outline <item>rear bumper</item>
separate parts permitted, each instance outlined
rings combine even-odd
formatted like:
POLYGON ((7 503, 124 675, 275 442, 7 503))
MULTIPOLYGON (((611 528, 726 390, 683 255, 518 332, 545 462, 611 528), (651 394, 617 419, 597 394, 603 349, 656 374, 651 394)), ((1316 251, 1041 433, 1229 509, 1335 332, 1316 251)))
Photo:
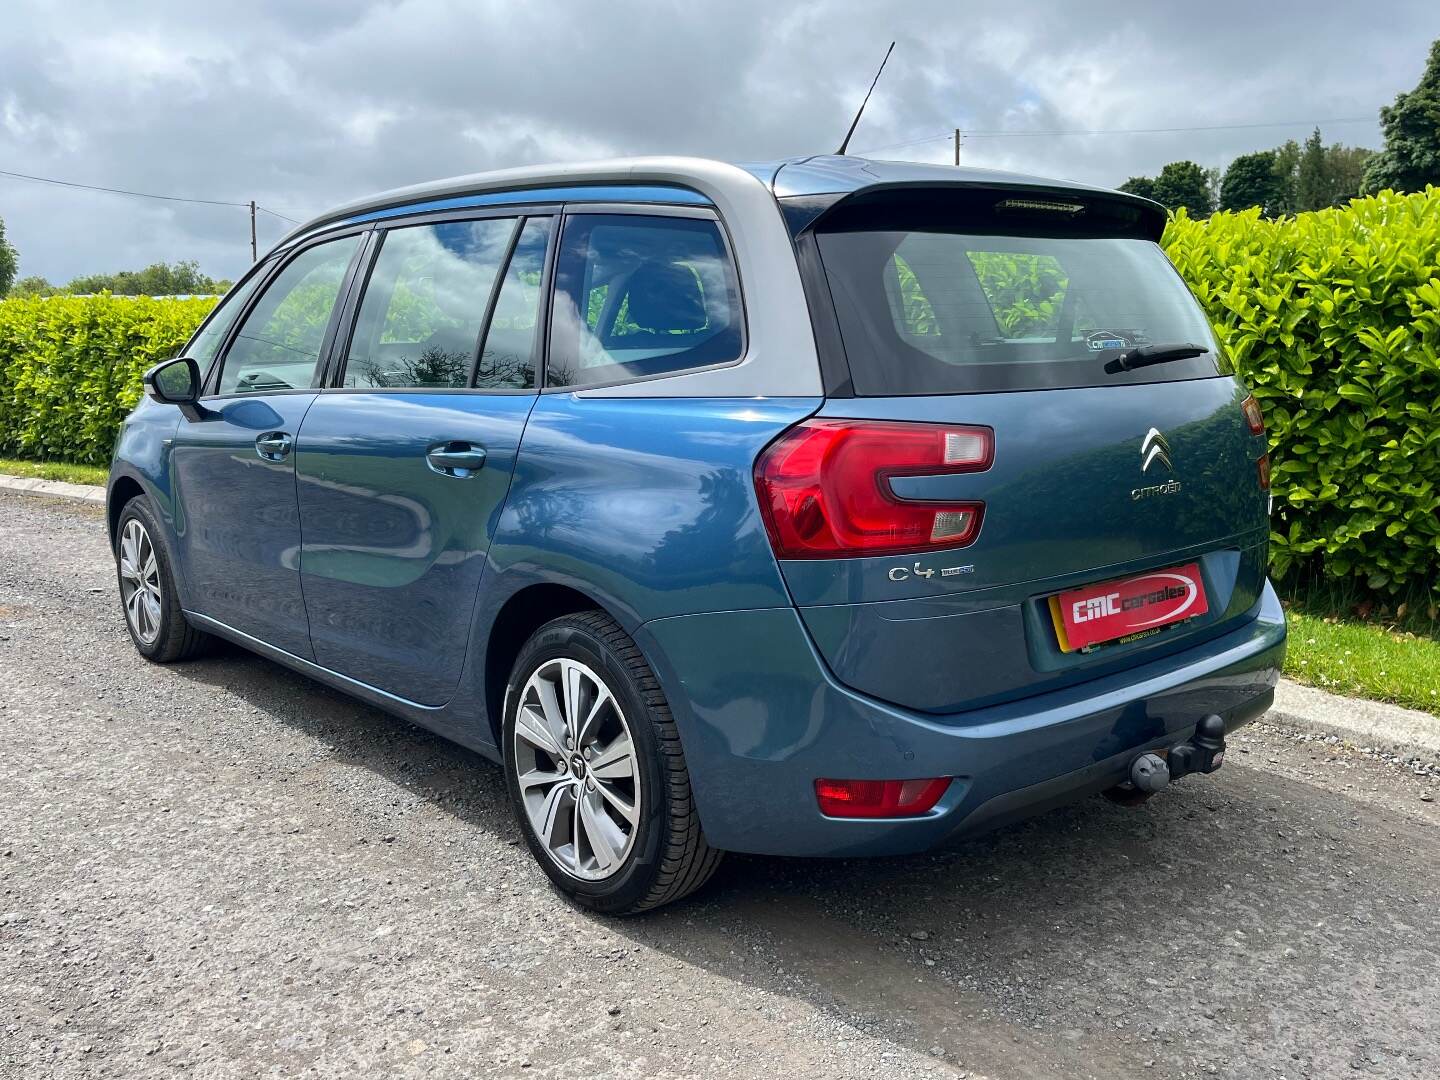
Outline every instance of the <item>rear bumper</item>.
POLYGON ((1202 716, 1218 712, 1230 730, 1260 716, 1270 706, 1284 657, 1286 624, 1278 599, 1267 583, 1254 618, 1232 632, 1187 650, 1108 676, 1026 699, 948 716, 908 711, 858 694, 832 679, 792 608, 703 614, 658 620, 641 626, 637 637, 661 679, 679 726, 702 825, 711 844, 722 849, 778 855, 851 856, 913 853, 1023 817, 1122 781, 1134 755, 1187 739, 1202 716), (812 787, 815 778, 916 778, 953 775, 952 785, 935 809, 922 818, 878 821, 839 820, 820 815, 812 787))

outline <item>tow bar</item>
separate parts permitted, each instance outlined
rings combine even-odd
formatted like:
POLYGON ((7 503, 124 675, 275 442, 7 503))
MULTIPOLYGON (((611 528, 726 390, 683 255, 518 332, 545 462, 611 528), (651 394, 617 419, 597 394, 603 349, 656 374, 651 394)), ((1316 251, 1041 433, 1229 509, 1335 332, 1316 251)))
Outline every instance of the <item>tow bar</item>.
POLYGON ((1131 764, 1127 782, 1104 792, 1113 801, 1128 805, 1138 804, 1164 788, 1172 781, 1192 773, 1212 773, 1222 766, 1226 749, 1224 719, 1213 713, 1200 720, 1192 737, 1162 753, 1149 752, 1139 755, 1131 764))

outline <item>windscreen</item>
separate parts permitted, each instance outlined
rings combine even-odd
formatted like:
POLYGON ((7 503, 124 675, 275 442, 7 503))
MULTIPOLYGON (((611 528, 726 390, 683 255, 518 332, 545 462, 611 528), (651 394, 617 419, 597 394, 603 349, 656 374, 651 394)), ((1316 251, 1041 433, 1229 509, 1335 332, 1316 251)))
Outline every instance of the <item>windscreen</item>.
POLYGON ((911 228, 816 232, 819 249, 832 294, 857 396, 914 395, 1039 389, 1202 378, 1230 372, 1203 313, 1157 244, 1145 239, 985 235, 911 228), (1106 365, 1139 346, 1189 344, 1205 348, 1201 356, 1107 374, 1106 365))

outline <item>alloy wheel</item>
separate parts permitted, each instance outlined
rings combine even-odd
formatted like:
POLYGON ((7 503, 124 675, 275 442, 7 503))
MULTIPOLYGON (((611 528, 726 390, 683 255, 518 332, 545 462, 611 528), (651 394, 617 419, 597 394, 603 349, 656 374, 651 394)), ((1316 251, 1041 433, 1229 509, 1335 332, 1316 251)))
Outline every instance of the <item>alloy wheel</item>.
POLYGON ((152 645, 158 639, 161 627, 162 593, 155 548, 143 524, 138 519, 132 518, 126 522, 122 532, 119 556, 119 571, 122 600, 131 630, 144 645, 152 645))
POLYGON ((564 872, 580 880, 595 881, 609 877, 621 869, 634 844, 640 820, 641 786, 633 734, 617 699, 601 677, 584 663, 564 657, 546 661, 530 676, 522 690, 515 719, 512 760, 528 821, 546 854, 564 872))

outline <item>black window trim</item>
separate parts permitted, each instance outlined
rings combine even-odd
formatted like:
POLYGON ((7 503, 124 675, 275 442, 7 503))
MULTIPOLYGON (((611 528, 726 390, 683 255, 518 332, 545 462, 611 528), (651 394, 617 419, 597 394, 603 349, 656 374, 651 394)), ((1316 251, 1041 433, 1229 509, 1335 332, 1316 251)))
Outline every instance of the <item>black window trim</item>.
POLYGON ((356 273, 369 248, 373 223, 365 223, 316 235, 287 249, 277 257, 266 256, 271 264, 263 280, 249 298, 240 314, 226 331, 225 337, 202 381, 202 400, 227 400, 275 395, 288 395, 319 392, 325 384, 335 337, 347 308, 356 273), (352 235, 361 237, 347 267, 322 341, 320 354, 310 386, 278 390, 223 394, 218 392, 220 376, 239 331, 261 298, 267 293, 283 270, 302 253, 322 244, 332 242, 352 235))
POLYGON ((546 293, 546 314, 544 362, 540 380, 539 394, 581 394, 615 387, 651 382, 739 366, 749 357, 750 340, 744 283, 731 234, 724 219, 714 208, 697 206, 631 203, 580 202, 565 205, 561 222, 553 237, 546 293), (713 221, 717 226, 726 257, 735 276, 741 338, 739 352, 735 359, 647 375, 631 376, 599 383, 588 383, 578 386, 548 386, 551 326, 550 307, 553 303, 556 267, 560 242, 571 218, 583 216, 609 216, 618 214, 652 217, 679 217, 713 221))

